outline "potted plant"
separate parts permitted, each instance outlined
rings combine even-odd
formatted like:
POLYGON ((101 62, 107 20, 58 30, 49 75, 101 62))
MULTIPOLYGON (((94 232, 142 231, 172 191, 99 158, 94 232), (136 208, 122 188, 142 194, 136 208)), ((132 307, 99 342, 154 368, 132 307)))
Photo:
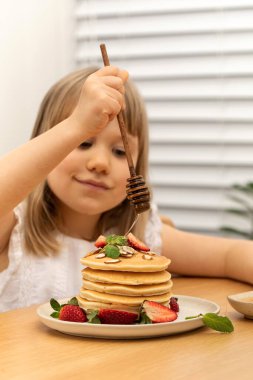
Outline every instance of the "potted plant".
POLYGON ((244 219, 248 227, 246 231, 239 228, 225 225, 220 228, 221 231, 224 232, 242 237, 243 238, 253 240, 253 182, 248 182, 244 184, 235 184, 231 186, 228 196, 237 206, 225 209, 226 212, 244 219))

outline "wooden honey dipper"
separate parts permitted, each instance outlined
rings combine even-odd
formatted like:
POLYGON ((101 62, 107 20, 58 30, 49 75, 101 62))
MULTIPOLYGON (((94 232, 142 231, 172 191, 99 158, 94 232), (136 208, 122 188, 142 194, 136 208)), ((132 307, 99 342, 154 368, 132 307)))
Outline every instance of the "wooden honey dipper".
MULTIPOLYGON (((134 207, 137 214, 147 211, 150 207, 150 193, 148 187, 147 187, 143 178, 141 175, 136 175, 136 173, 133 162, 128 143, 127 134, 122 111, 121 110, 117 116, 124 147, 128 164, 130 174, 130 178, 127 179, 127 187, 126 185, 127 198, 134 207)), ((109 66, 110 64, 105 44, 101 44, 100 47, 102 55, 104 65, 109 66)))

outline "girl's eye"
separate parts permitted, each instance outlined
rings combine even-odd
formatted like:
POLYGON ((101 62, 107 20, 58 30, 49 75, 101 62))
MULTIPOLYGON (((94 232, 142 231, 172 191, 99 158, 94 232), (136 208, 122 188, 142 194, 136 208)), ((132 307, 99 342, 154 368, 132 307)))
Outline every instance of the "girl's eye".
POLYGON ((87 149, 91 147, 92 146, 92 142, 88 141, 87 141, 83 142, 83 143, 79 145, 79 149, 87 149))
POLYGON ((113 150, 115 155, 119 157, 125 157, 125 150, 120 148, 116 148, 113 150))

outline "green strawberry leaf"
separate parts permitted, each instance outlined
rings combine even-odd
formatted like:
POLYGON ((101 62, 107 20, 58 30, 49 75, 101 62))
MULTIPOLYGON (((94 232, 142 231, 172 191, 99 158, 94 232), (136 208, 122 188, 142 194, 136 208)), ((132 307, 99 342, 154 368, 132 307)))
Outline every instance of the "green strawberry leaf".
POLYGON ((97 324, 101 324, 101 322, 98 316, 98 310, 88 310, 86 314, 87 315, 88 323, 97 324))
POLYGON ((59 318, 59 314, 61 313, 58 312, 53 312, 53 313, 49 315, 52 317, 58 319, 59 318))
POLYGON ((106 256, 111 258, 114 259, 118 258, 120 256, 120 252, 118 248, 119 247, 117 247, 113 245, 108 244, 105 248, 105 252, 106 256))
POLYGON ((79 306, 78 301, 76 297, 71 298, 68 302, 68 304, 72 305, 79 306))
POLYGON ((117 235, 109 235, 106 239, 107 244, 113 245, 117 245, 122 246, 127 245, 127 238, 125 236, 117 235))
POLYGON ((197 318, 201 316, 203 317, 203 323, 208 327, 216 331, 217 331, 225 333, 230 333, 234 331, 234 327, 231 321, 228 317, 220 316, 214 313, 207 313, 205 314, 199 314, 195 316, 186 317, 185 319, 190 319, 197 318))
POLYGON ((140 314, 140 319, 139 323, 142 324, 152 324, 152 321, 151 320, 143 310, 140 314))
POLYGON ((58 301, 54 300, 56 299, 51 298, 50 300, 50 304, 52 308, 56 311, 60 311, 61 307, 61 306, 58 301))

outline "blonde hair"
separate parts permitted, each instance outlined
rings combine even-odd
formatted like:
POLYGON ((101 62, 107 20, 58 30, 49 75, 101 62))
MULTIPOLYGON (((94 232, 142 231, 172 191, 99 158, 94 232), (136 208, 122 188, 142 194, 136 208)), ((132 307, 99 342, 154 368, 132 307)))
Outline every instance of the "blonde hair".
MULTIPOLYGON (((24 234, 25 240, 25 246, 30 252, 38 255, 42 254, 57 253, 60 247, 56 237, 57 229, 57 215, 56 198, 45 180, 28 196, 26 209, 24 234)), ((72 112, 78 100, 83 83, 89 75, 98 70, 94 67, 89 68, 76 71, 66 76, 56 83, 46 94, 41 104, 34 127, 31 138, 38 136, 68 117, 72 112)), ((147 183, 148 158, 148 128, 147 117, 144 104, 138 91, 132 82, 129 79, 126 85, 126 111, 124 111, 124 118, 127 129, 130 134, 138 137, 139 153, 136 168, 136 173, 142 175, 147 183)), ((133 208, 126 198, 122 203, 111 210, 104 212, 101 217, 97 229, 98 234, 104 234, 109 230, 121 235, 125 234, 133 221, 135 216, 135 212, 133 208)), ((138 221, 133 229, 133 233, 144 240, 144 231, 148 216, 148 212, 140 215, 138 221)))

